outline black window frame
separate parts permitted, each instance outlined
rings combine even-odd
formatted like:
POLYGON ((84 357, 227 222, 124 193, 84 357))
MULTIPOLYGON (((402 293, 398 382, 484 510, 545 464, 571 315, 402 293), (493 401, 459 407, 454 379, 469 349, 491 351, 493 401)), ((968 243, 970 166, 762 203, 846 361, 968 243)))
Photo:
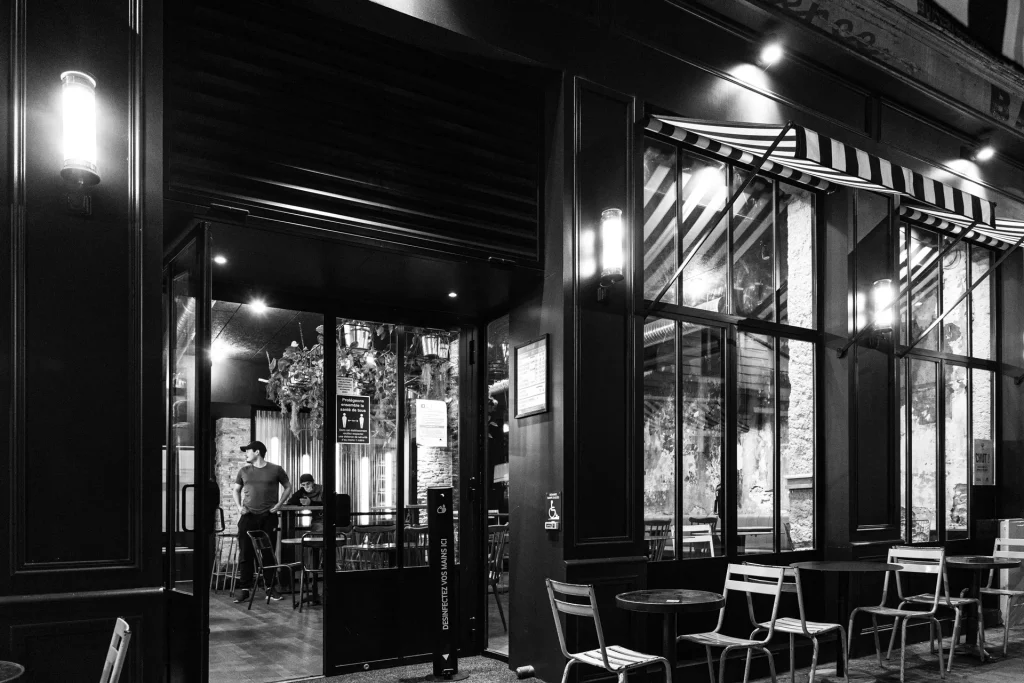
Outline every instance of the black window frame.
MULTIPOLYGON (((781 553, 790 558, 799 553, 814 553, 821 550, 824 528, 821 503, 824 420, 821 399, 824 395, 824 341, 822 314, 824 310, 824 261, 820 249, 824 239, 825 191, 776 174, 760 171, 756 175, 773 182, 773 217, 778 218, 779 182, 808 191, 814 198, 812 303, 812 326, 808 328, 727 313, 720 313, 663 301, 651 306, 652 300, 645 298, 643 172, 637 174, 640 198, 638 202, 633 249, 634 259, 634 309, 638 320, 637 367, 638 424, 643 425, 644 369, 643 325, 654 317, 675 322, 675 402, 676 410, 675 473, 675 509, 672 538, 677 550, 674 557, 663 561, 684 561, 678 552, 682 517, 682 463, 681 374, 679 332, 681 322, 722 328, 724 343, 724 373, 723 412, 725 416, 724 445, 720 464, 722 489, 719 506, 723 555, 727 559, 756 557, 738 553, 737 502, 737 334, 744 333, 767 335, 774 339, 773 389, 774 393, 773 542, 771 554, 755 556, 764 559, 781 553), (813 403, 814 407, 813 502, 814 541, 810 548, 782 550, 781 469, 779 392, 780 339, 811 343, 814 353, 813 403)), ((650 131, 644 131, 639 148, 640 164, 649 139, 676 149, 676 206, 683 207, 682 184, 678 182, 682 153, 726 164, 726 180, 730 196, 735 190, 734 178, 736 168, 753 173, 754 167, 650 131)), ((730 222, 727 243, 727 310, 732 311, 733 253, 733 209, 725 219, 730 222)), ((773 225, 774 283, 779 276, 777 220, 773 225)), ((774 319, 779 317, 779 289, 773 286, 774 319)), ((677 264, 681 262, 682 233, 676 236, 677 264)), ((637 449, 643 453, 643 428, 637 428, 637 449)), ((686 562, 698 562, 713 558, 686 558, 686 562)))

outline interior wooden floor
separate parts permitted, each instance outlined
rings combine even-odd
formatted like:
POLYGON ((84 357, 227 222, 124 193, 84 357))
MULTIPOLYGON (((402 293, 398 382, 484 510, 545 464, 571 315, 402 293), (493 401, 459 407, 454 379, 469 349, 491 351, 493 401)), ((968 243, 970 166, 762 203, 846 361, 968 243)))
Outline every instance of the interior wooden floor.
POLYGON ((267 605, 262 591, 258 592, 251 611, 246 609, 247 603, 235 604, 225 589, 210 594, 210 683, 268 683, 322 674, 322 638, 323 608, 319 606, 304 607, 302 614, 293 609, 290 595, 284 593, 284 599, 267 605))
MULTIPOLYGON (((508 657, 509 638, 508 633, 503 627, 501 619, 495 603, 495 596, 489 593, 486 597, 487 603, 487 650, 508 657)), ((509 596, 507 592, 498 592, 498 598, 501 602, 507 626, 512 627, 509 618, 509 596)), ((507 591, 507 573, 505 577, 505 584, 502 588, 507 591)))

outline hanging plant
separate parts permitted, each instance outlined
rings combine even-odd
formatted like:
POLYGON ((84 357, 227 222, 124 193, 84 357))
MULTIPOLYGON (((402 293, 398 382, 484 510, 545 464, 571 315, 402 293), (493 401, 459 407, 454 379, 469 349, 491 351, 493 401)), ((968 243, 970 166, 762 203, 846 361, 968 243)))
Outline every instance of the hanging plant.
POLYGON ((300 437, 303 430, 299 421, 299 415, 303 409, 310 410, 309 428, 320 431, 323 423, 323 346, 322 327, 318 327, 317 344, 306 348, 300 323, 299 331, 301 343, 293 340, 280 359, 271 359, 268 352, 268 362, 270 377, 267 386, 267 398, 280 406, 282 413, 290 416, 289 428, 296 437, 300 437))

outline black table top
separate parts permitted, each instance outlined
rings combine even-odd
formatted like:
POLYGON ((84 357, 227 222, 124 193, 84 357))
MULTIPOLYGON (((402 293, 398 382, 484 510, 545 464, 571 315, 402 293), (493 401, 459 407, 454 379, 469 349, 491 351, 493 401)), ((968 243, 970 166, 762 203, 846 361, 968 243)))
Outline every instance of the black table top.
POLYGON ((679 589, 653 589, 622 593, 616 596, 616 602, 619 607, 631 611, 661 613, 698 612, 717 610, 725 605, 725 600, 722 595, 714 592, 679 589))
POLYGON ((985 570, 997 568, 1011 568, 1021 566, 1021 560, 1003 557, 981 556, 946 556, 946 562, 950 567, 958 569, 964 569, 985 570))
POLYGON ((23 666, 14 662, 0 661, 0 683, 4 683, 15 680, 23 674, 25 670, 23 666))
POLYGON ((790 566, 797 569, 812 571, 833 572, 873 572, 896 571, 903 569, 903 565, 883 562, 861 561, 806 561, 791 564, 790 566))

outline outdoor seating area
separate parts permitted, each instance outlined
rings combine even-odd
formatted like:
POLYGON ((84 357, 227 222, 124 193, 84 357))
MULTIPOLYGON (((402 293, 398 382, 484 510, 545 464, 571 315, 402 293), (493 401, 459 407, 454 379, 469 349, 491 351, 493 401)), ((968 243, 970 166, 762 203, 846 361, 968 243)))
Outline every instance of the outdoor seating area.
MULTIPOLYGON (((727 564, 721 593, 683 589, 650 589, 617 594, 615 603, 620 610, 661 615, 663 652, 652 655, 605 641, 594 586, 547 581, 548 596, 561 647, 566 660, 565 676, 578 664, 604 669, 624 680, 630 672, 661 666, 669 683, 679 666, 679 645, 690 644, 704 651, 710 682, 726 683, 728 659, 732 656, 744 664, 743 683, 749 680, 754 659, 766 658, 770 681, 777 683, 777 658, 788 654, 790 681, 796 681, 796 637, 810 639, 812 650, 808 679, 813 683, 821 668, 848 682, 856 635, 872 634, 877 669, 886 670, 898 649, 900 683, 907 682, 908 638, 908 627, 916 622, 928 625, 927 651, 933 655, 932 670, 940 680, 961 668, 1010 657, 1009 633, 1010 613, 1018 601, 1024 601, 1024 591, 1003 587, 994 570, 1018 568, 1024 559, 1024 541, 998 538, 992 555, 951 556, 941 547, 892 547, 884 561, 807 561, 777 566, 747 562, 727 564), (806 575, 821 572, 837 574, 839 624, 808 619, 809 604, 820 609, 826 595, 805 591, 806 575), (593 621, 598 647, 580 652, 570 652, 565 641, 563 618, 574 617, 593 621), (848 578, 872 573, 885 575, 878 604, 849 605, 848 578), (1003 635, 1002 656, 988 651, 982 602, 983 596, 999 596, 1003 635), (713 631, 677 634, 678 627, 687 625, 679 616, 718 610, 718 619, 713 631), (952 570, 971 575, 971 585, 957 594, 951 592, 949 575, 952 570), (823 641, 832 641, 837 657, 833 663, 819 661, 823 641), (749 621, 745 626, 727 618, 727 611, 745 608, 749 621), (953 616, 950 636, 943 636, 943 617, 953 616), (987 582, 982 589, 979 577, 987 572, 987 582), (887 632, 888 640, 884 649, 882 634, 887 632), (864 616, 870 616, 870 627, 865 624, 864 616)), ((856 664, 859 671, 870 667, 873 660, 866 658, 856 664)))

